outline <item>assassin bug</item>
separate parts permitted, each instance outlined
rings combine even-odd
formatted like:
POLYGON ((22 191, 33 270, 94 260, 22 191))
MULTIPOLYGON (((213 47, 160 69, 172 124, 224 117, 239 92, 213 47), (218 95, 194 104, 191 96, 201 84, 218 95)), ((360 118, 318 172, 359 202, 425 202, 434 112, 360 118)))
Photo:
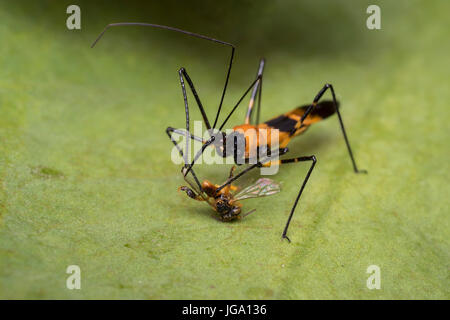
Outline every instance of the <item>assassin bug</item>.
MULTIPOLYGON (((219 216, 217 219, 224 222, 227 222, 239 219, 248 215, 256 210, 254 209, 242 215, 241 216, 242 205, 238 202, 246 199, 262 197, 272 195, 280 192, 280 187, 278 183, 268 178, 261 178, 251 185, 242 190, 238 190, 238 188, 230 183, 219 191, 216 190, 220 187, 220 185, 216 185, 207 180, 204 180, 201 185, 202 190, 200 190, 188 180, 186 175, 184 175, 185 180, 191 187, 182 186, 178 189, 185 192, 191 198, 200 201, 204 201, 208 203, 219 216)), ((233 166, 230 171, 229 179, 233 178, 233 172, 236 166, 233 166)))
MULTIPOLYGON (((124 23, 115 23, 107 25, 94 42, 92 48, 110 27, 123 26, 142 26, 169 30, 217 43, 232 48, 222 94, 213 125, 211 125, 196 89, 185 68, 178 70, 184 100, 186 119, 186 130, 180 130, 169 127, 165 131, 185 161, 183 173, 184 177, 191 173, 200 192, 204 191, 193 169, 195 162, 209 145, 213 145, 222 157, 234 156, 235 162, 240 157, 244 157, 247 163, 252 163, 249 154, 256 154, 249 149, 251 145, 267 150, 268 154, 278 152, 279 155, 284 155, 289 151, 287 146, 292 138, 306 131, 310 125, 337 113, 341 129, 353 167, 355 173, 367 173, 367 171, 358 169, 353 154, 345 129, 336 98, 334 89, 331 84, 325 84, 315 97, 312 103, 297 108, 263 123, 259 122, 263 76, 265 61, 261 59, 256 78, 251 84, 231 110, 221 125, 217 127, 219 117, 222 107, 228 84, 236 47, 233 44, 198 34, 167 26, 145 23, 128 22, 124 23), (245 132, 251 130, 256 130, 257 143, 250 143, 246 137, 245 151, 238 147, 231 150, 225 150, 228 136, 221 131, 231 116, 250 91, 252 91, 244 124, 233 127, 234 132, 245 132), (200 137, 195 136, 190 133, 189 120, 189 108, 185 85, 185 80, 189 86, 195 99, 202 116, 204 124, 211 133, 209 139, 205 141, 200 137), (268 141, 261 143, 259 139, 261 129, 268 130, 279 130, 279 143, 276 150, 272 149, 272 143, 268 141), (188 163, 187 156, 189 152, 189 138, 203 143, 201 149, 195 156, 192 162, 188 163), (186 151, 184 155, 177 141, 172 137, 175 133, 186 137, 186 151), (250 122, 256 99, 258 100, 257 113, 255 125, 250 122), (319 101, 327 90, 331 91, 332 101, 319 101)), ((300 162, 311 162, 310 167, 302 183, 287 220, 282 236, 290 242, 287 233, 290 223, 300 198, 317 161, 315 155, 276 160, 276 164, 282 164, 300 162)), ((215 195, 219 193, 237 179, 257 167, 271 166, 275 162, 264 158, 257 158, 255 163, 249 166, 234 177, 230 177, 227 181, 215 189, 215 195)))

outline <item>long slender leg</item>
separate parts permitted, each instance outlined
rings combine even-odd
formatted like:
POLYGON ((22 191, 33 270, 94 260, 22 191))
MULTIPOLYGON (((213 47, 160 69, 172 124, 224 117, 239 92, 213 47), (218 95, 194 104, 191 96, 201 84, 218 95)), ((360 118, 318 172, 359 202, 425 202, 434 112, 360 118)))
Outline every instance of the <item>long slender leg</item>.
POLYGON ((290 213, 283 232, 282 234, 282 238, 284 238, 291 242, 287 235, 288 228, 292 219, 294 213, 300 198, 305 187, 314 168, 317 161, 315 156, 314 155, 312 156, 306 156, 289 159, 279 160, 281 164, 297 162, 312 161, 311 167, 309 169, 304 180, 303 181, 300 189, 290 213))
MULTIPOLYGON (((248 167, 235 176, 230 176, 228 180, 223 184, 216 189, 216 193, 217 193, 222 189, 236 180, 248 172, 255 168, 264 166, 264 165, 268 159, 269 158, 266 158, 248 167)), ((281 156, 287 153, 290 150, 287 148, 280 148, 278 152, 278 156, 281 156)))
POLYGON ((245 124, 251 124, 252 112, 257 95, 259 91, 258 112, 258 116, 259 114, 261 96, 260 94, 261 90, 263 74, 265 62, 265 60, 261 58, 257 74, 257 77, 260 77, 260 80, 258 84, 253 87, 253 89, 250 100, 245 119, 245 124))
POLYGON ((227 87, 229 80, 231 70, 232 66, 233 59, 234 57, 235 47, 231 45, 232 46, 230 59, 225 82, 219 106, 213 126, 215 128, 220 114, 221 108, 223 104, 224 99, 226 92, 227 87))
MULTIPOLYGON (((230 190, 234 190, 236 188, 230 184, 228 184, 224 189, 224 193, 227 194, 230 190)), ((233 165, 230 170, 228 180, 233 178, 234 172, 234 171, 236 167, 237 166, 233 165)))
POLYGON ((329 88, 332 94, 333 102, 340 124, 340 125, 348 151, 353 167, 355 173, 367 173, 367 170, 358 170, 353 154, 346 132, 342 118, 337 103, 334 89, 332 85, 327 83, 319 92, 314 99, 312 104, 307 108, 305 112, 290 133, 292 136, 302 125, 307 116, 311 113, 318 103, 318 102, 325 92, 326 92, 329 88))
MULTIPOLYGON (((194 85, 187 72, 185 68, 181 67, 179 71, 180 78, 185 78, 193 94, 201 113, 205 124, 208 130, 211 129, 211 125, 210 125, 209 121, 199 97, 194 85)), ((183 94, 185 94, 185 91, 183 91, 183 94)))
MULTIPOLYGON (((189 138, 193 140, 199 141, 203 141, 201 138, 194 135, 189 134, 186 131, 182 130, 175 129, 171 127, 166 128, 166 132, 170 139, 177 149, 181 156, 182 157, 184 158, 183 152, 181 148, 179 146, 177 142, 173 137, 173 133, 183 135, 186 137, 189 135, 189 138)), ((191 171, 194 179, 196 183, 199 188, 200 192, 204 192, 199 181, 193 169, 191 171)), ((186 180, 186 175, 185 178, 186 180)))
POLYGON ((204 140, 200 137, 193 135, 185 131, 186 130, 171 128, 173 127, 168 127, 166 130, 166 132, 169 137, 182 156, 184 157, 182 152, 178 144, 172 137, 173 134, 176 134, 181 135, 196 141, 200 142, 204 142, 204 140))
POLYGON ((259 75, 252 83, 242 96, 235 105, 219 128, 219 130, 223 130, 222 129, 231 116, 237 108, 248 93, 260 80, 261 79, 261 75, 259 75))
MULTIPOLYGON (((189 76, 186 70, 183 67, 178 70, 184 101, 185 106, 186 122, 186 131, 190 133, 189 107, 184 80, 185 78, 192 92, 197 103, 197 105, 201 113, 205 124, 208 130, 212 128, 211 127, 209 121, 204 109, 197 92, 192 81, 189 76)), ((187 158, 190 154, 189 149, 189 139, 186 139, 186 143, 185 166, 186 168, 188 166, 188 162, 187 158)))
POLYGON ((262 88, 263 84, 263 80, 262 77, 259 85, 258 98, 258 106, 257 108, 256 123, 254 124, 258 125, 260 122, 260 118, 261 104, 262 88))
POLYGON ((203 142, 203 140, 202 138, 191 134, 184 130, 177 129, 171 128, 173 127, 168 127, 166 130, 166 132, 172 142, 177 149, 181 156, 182 157, 184 158, 184 155, 181 148, 179 147, 179 143, 175 140, 173 138, 173 134, 175 133, 186 137, 196 141, 203 142))
MULTIPOLYGON (((206 126, 209 130, 211 127, 199 97, 192 82, 185 69, 181 68, 179 71, 180 82, 182 89, 185 107, 186 121, 186 131, 190 132, 189 108, 184 79, 187 81, 196 100, 198 106, 201 112, 206 126)), ((190 171, 193 164, 189 165, 188 162, 188 157, 190 153, 189 148, 190 140, 186 139, 186 150, 184 158, 185 162, 185 168, 189 167, 185 174, 185 178, 190 171)), ((215 137, 213 136, 202 146, 201 153, 196 153, 199 155, 203 152, 206 147, 214 141, 215 137)), ((197 155, 193 162, 198 158, 197 155)))
MULTIPOLYGON (((290 243, 290 240, 287 236, 287 232, 294 213, 304 189, 314 168, 317 161, 315 155, 311 156, 305 156, 288 159, 276 160, 279 164, 295 163, 298 162, 312 161, 311 167, 309 169, 304 180, 303 181, 301 187, 297 196, 294 203, 282 234, 282 238, 287 239, 290 243)), ((216 193, 217 192, 229 185, 236 180, 256 167, 269 166, 274 164, 274 161, 264 162, 265 163, 260 162, 256 164, 250 166, 241 172, 237 175, 229 179, 222 185, 216 189, 216 193)), ((286 152, 288 150, 281 149, 286 152)))
MULTIPOLYGON (((203 192, 201 185, 195 173, 192 169, 192 165, 188 165, 188 157, 190 154, 189 146, 191 140, 204 141, 199 137, 195 136, 190 133, 190 125, 189 108, 185 85, 184 78, 187 81, 194 96, 201 113, 202 113, 203 119, 208 129, 211 128, 206 114, 204 110, 203 106, 197 93, 192 81, 184 68, 179 68, 179 75, 185 107, 186 123, 185 136, 189 135, 190 139, 186 139, 186 144, 185 155, 182 151, 177 142, 173 139, 172 134, 176 129, 171 128, 167 128, 166 132, 184 160, 184 170, 182 170, 185 180, 188 173, 191 172, 197 185, 199 188, 200 192, 203 192), (189 167, 189 170, 185 169, 189 167)), ((213 136, 203 144, 201 151, 203 153, 204 149, 215 140, 213 136)), ((183 131, 176 130, 181 133, 183 131)))

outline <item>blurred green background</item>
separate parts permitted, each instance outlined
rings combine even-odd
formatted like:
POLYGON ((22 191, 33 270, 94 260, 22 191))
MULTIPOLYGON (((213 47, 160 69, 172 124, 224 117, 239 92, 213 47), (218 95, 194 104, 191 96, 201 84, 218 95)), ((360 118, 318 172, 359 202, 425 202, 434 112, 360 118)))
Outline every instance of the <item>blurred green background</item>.
MULTIPOLYGON (((73 31, 66 29, 66 8, 74 1, 4 1, 0 3, 0 298, 51 299, 137 298, 148 299, 417 299, 449 299, 449 146, 449 33, 449 1, 198 1, 180 2, 172 0, 143 4, 131 1, 75 1, 81 8, 82 30, 73 31), (213 118, 219 101, 229 52, 222 47, 171 32, 133 27, 111 29, 93 50, 89 46, 107 23, 123 21, 138 21, 165 24, 208 35, 236 44, 237 54, 224 109, 229 110, 255 76, 259 58, 267 58, 264 80, 262 119, 268 119, 301 104, 310 102, 325 82, 333 83, 341 103, 342 113, 359 166, 370 171, 368 175, 353 174, 336 117, 324 121, 290 144, 291 156, 316 154, 318 161, 289 230, 291 244, 281 240, 282 229, 308 165, 287 165, 273 178, 282 183, 282 192, 276 196, 243 202, 246 209, 256 208, 258 212, 237 223, 225 224, 212 219, 210 207, 191 200, 176 190, 183 183, 179 167, 170 161, 171 145, 164 132, 167 126, 184 127, 184 107, 177 73, 178 67, 185 66, 196 85, 209 116, 213 118), (375 3, 381 7, 382 30, 366 29, 367 6, 375 3), (66 267, 75 264, 81 267, 81 290, 66 289, 66 267), (381 290, 368 290, 366 267, 374 264, 381 267, 381 290)), ((200 168, 201 176, 217 182, 224 180, 229 166, 200 168)), ((230 119, 229 126, 243 122, 244 107, 230 119)), ((199 112, 193 111, 193 119, 200 119, 199 112)))

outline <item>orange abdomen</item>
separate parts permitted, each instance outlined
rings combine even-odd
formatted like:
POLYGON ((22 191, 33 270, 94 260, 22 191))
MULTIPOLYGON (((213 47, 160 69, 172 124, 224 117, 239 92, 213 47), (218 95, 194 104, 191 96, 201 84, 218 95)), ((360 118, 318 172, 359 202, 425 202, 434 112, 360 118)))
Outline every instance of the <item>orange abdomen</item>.
POLYGON ((254 152, 256 152, 256 147, 265 145, 266 143, 270 150, 275 143, 276 142, 270 140, 272 131, 276 129, 279 131, 279 148, 285 148, 288 144, 291 138, 304 132, 312 124, 320 121, 334 114, 336 110, 333 102, 329 100, 325 100, 316 104, 312 110, 304 120, 300 123, 302 117, 310 105, 304 105, 279 116, 257 125, 245 124, 234 127, 233 130, 243 132, 246 140, 246 159, 254 152))

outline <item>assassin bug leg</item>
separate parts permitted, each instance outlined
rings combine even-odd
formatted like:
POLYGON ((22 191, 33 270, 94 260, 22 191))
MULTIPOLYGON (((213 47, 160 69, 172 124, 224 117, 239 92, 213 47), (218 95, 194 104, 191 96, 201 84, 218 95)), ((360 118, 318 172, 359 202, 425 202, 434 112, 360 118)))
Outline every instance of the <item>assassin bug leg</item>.
MULTIPOLYGON (((185 78, 188 83, 195 98, 198 106, 201 112, 206 126, 210 129, 209 121, 202 105, 199 97, 192 82, 185 69, 181 68, 179 71, 180 82, 182 89, 185 107, 186 123, 186 132, 190 132, 189 109, 184 79, 185 78)), ((186 139, 186 146, 184 160, 185 164, 185 168, 190 168, 185 172, 184 177, 186 177, 188 173, 192 170, 192 165, 188 166, 188 158, 190 154, 189 147, 190 143, 190 139, 186 139)), ((202 147, 201 151, 203 152, 206 147, 214 141, 214 136, 212 136, 202 147)), ((193 174, 194 178, 201 191, 203 190, 194 172, 193 174)), ((197 157, 193 159, 193 163, 196 161, 197 157)))
MULTIPOLYGON (((210 130, 210 124, 199 97, 192 82, 185 69, 181 68, 179 71, 180 83, 182 88, 182 92, 185 106, 186 124, 186 132, 190 132, 190 128, 189 109, 188 102, 184 80, 185 77, 188 83, 195 98, 198 106, 203 117, 206 126, 210 130)), ((188 165, 189 147, 190 142, 189 139, 186 139, 186 152, 184 158, 185 163, 185 167, 189 169, 184 174, 185 178, 191 170, 194 163, 207 147, 214 141, 215 137, 213 135, 209 140, 204 143, 201 150, 201 154, 200 151, 193 160, 191 165, 188 165)), ((197 184, 199 184, 198 179, 194 176, 197 184)), ((201 185, 199 190, 202 190, 201 185)))
MULTIPOLYGON (((302 183, 301 187, 294 203, 282 234, 282 238, 284 238, 291 242, 287 236, 287 232, 294 213, 300 198, 312 172, 314 168, 317 161, 316 157, 314 156, 306 156, 298 157, 290 159, 276 160, 279 164, 295 163, 298 162, 312 161, 311 167, 309 169, 305 178, 302 183)), ((218 192, 248 172, 257 167, 270 166, 276 161, 269 161, 267 162, 258 162, 258 163, 248 167, 237 175, 230 179, 218 188, 217 188, 216 192, 218 192)))
MULTIPOLYGON (((179 146, 177 142, 173 138, 173 133, 174 133, 185 136, 185 137, 189 136, 190 139, 202 142, 203 141, 201 138, 194 135, 188 134, 186 131, 182 130, 175 129, 171 127, 166 128, 166 132, 172 142, 179 152, 182 158, 184 158, 184 155, 182 150, 179 146)), ((192 175, 200 191, 203 191, 200 183, 195 173, 192 168, 192 175)))
POLYGON ((180 135, 187 137, 185 138, 189 137, 192 141, 193 140, 200 142, 204 142, 202 138, 191 134, 184 130, 181 130, 170 127, 169 126, 166 130, 166 132, 172 142, 179 152, 182 157, 184 158, 184 155, 180 147, 179 148, 179 143, 172 138, 174 137, 172 137, 174 133, 180 135))
POLYGON ((189 136, 190 139, 200 142, 204 142, 204 140, 202 138, 189 133, 184 130, 176 129, 172 127, 168 127, 166 130, 166 132, 169 136, 170 138, 175 132, 175 134, 182 135, 186 137, 189 136))
POLYGON ((233 165, 230 170, 229 176, 229 180, 230 179, 233 177, 235 169, 237 168, 235 167, 237 166, 233 165))
POLYGON ((290 134, 291 136, 302 126, 304 121, 317 105, 319 101, 325 92, 329 89, 332 95, 334 107, 338 117, 340 125, 344 138, 353 167, 355 173, 367 173, 367 170, 359 170, 354 159, 353 153, 347 136, 343 121, 341 116, 336 98, 334 89, 332 85, 327 83, 319 92, 314 99, 312 104, 308 107, 300 119, 291 131, 290 134))
POLYGON ((261 79, 259 84, 258 97, 258 104, 256 120, 256 124, 257 126, 260 122, 260 115, 262 95, 262 89, 263 81, 262 76, 261 74, 261 79))
POLYGON ((246 124, 250 124, 251 123, 252 113, 256 97, 259 92, 258 99, 257 120, 256 124, 260 123, 259 122, 260 107, 261 103, 261 98, 262 82, 265 60, 261 58, 257 74, 257 79, 259 76, 260 80, 259 83, 254 87, 251 96, 244 123, 246 124))
MULTIPOLYGON (((261 167, 264 166, 264 160, 260 161, 255 164, 251 165, 240 172, 235 176, 230 176, 230 177, 224 184, 217 188, 216 192, 218 192, 229 184, 230 184, 235 181, 248 172, 255 168, 261 167)), ((287 148, 283 148, 279 149, 279 156, 281 156, 285 154, 290 150, 286 147, 287 148)))
POLYGON ((299 200, 304 189, 314 168, 317 161, 315 156, 313 155, 314 156, 299 157, 291 159, 288 159, 280 160, 280 164, 282 164, 296 162, 312 161, 312 163, 310 169, 309 169, 300 189, 290 213, 286 225, 282 234, 282 238, 284 238, 291 242, 287 235, 288 228, 289 226, 299 200))
POLYGON ((248 93, 251 89, 257 85, 261 79, 262 75, 258 75, 257 77, 252 83, 235 105, 226 118, 219 128, 220 132, 222 130, 226 123, 237 108, 248 93))
MULTIPOLYGON (((205 124, 208 130, 212 128, 211 127, 203 106, 198 95, 193 83, 184 67, 182 68, 177 72, 179 72, 180 80, 182 88, 184 100, 185 100, 185 104, 187 104, 187 98, 184 84, 183 77, 185 78, 193 94, 201 113, 205 124)), ((187 126, 188 128, 189 116, 187 107, 186 105, 187 119, 187 126)))
MULTIPOLYGON (((231 191, 229 190, 235 191, 233 190, 238 189, 234 186, 231 185, 233 184, 226 184, 228 185, 224 188, 224 192, 227 193, 231 191)), ((228 181, 233 178, 234 172, 237 166, 233 165, 230 170, 228 179, 225 181, 228 181)))

